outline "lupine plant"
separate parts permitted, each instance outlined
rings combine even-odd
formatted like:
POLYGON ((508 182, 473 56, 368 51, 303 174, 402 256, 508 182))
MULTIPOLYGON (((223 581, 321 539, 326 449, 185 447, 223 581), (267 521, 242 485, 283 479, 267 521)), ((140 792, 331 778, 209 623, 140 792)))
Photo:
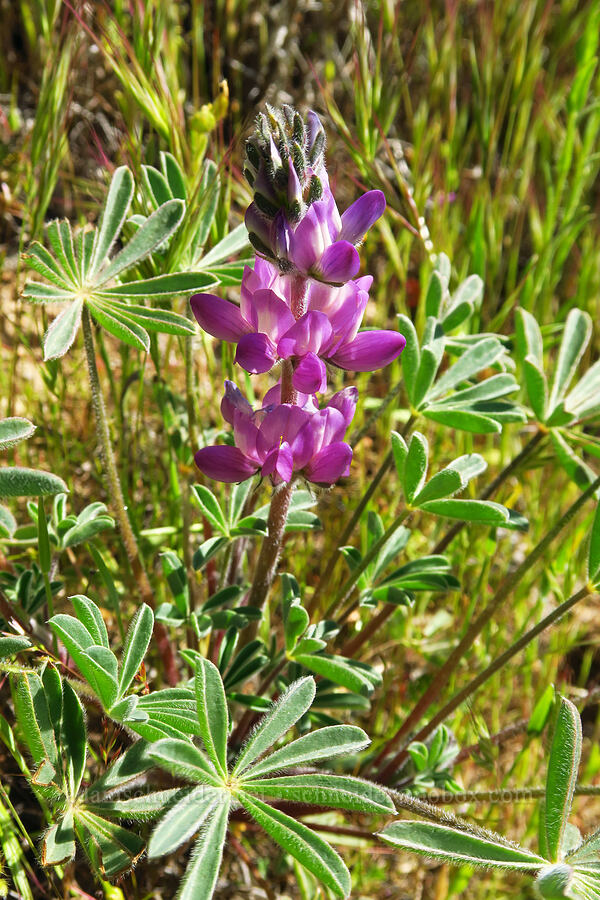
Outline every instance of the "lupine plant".
MULTIPOLYGON (((495 867, 533 875, 544 898, 600 898, 598 832, 582 842, 569 820, 573 798, 595 788, 577 783, 582 747, 581 717, 574 703, 546 686, 526 730, 532 742, 553 722, 545 790, 531 788, 530 797, 541 797, 539 851, 442 811, 439 804, 471 801, 461 784, 459 745, 451 717, 477 690, 575 606, 596 596, 600 580, 600 512, 591 517, 584 583, 554 589, 560 601, 532 624, 498 654, 486 654, 477 644, 524 581, 530 590, 535 567, 600 489, 600 478, 577 453, 597 451, 599 361, 572 383, 593 329, 588 314, 573 308, 566 319, 551 380, 544 369, 544 329, 524 308, 516 312, 514 336, 479 332, 484 282, 474 274, 455 284, 448 255, 430 255, 423 301, 413 317, 396 310, 395 328, 369 328, 371 275, 361 273, 360 248, 372 227, 385 228, 386 198, 381 190, 366 190, 340 214, 327 171, 325 130, 319 116, 286 106, 261 113, 246 144, 243 171, 252 195, 243 223, 227 232, 216 221, 224 175, 211 160, 190 176, 171 153, 160 152, 160 167, 142 165, 138 183, 127 166, 114 170, 97 228, 54 221, 47 226, 48 247, 35 241, 25 261, 44 281, 27 281, 22 297, 35 302, 67 304, 49 325, 42 343, 49 370, 75 345, 80 323, 108 500, 82 504, 58 475, 11 465, 0 468, 0 498, 26 497, 29 522, 20 526, 9 507, 0 506, 0 541, 29 555, 0 577, 0 658, 12 695, 0 719, 0 738, 39 807, 40 826, 30 846, 51 892, 82 853, 107 898, 125 897, 128 872, 194 844, 187 862, 177 867, 177 898, 211 900, 229 863, 228 846, 262 876, 239 836, 248 830, 259 853, 273 841, 295 868, 304 896, 350 896, 353 875, 331 843, 340 835, 458 865, 495 867), (159 384, 153 398, 166 410, 165 361, 174 350, 185 360, 186 390, 179 444, 169 434, 170 478, 181 506, 176 527, 141 528, 124 492, 96 357, 108 359, 102 331, 137 354, 150 354, 159 384), (411 650, 412 630, 426 604, 467 593, 451 544, 484 537, 488 556, 466 616, 424 659, 425 675, 406 685, 385 656, 365 651, 384 639, 411 650), (515 493, 507 506, 492 497, 507 483, 545 460, 549 450, 580 492, 527 551, 505 559, 533 524, 515 493), (224 386, 219 406, 210 395, 205 421, 197 409, 196 340, 224 386), (509 425, 529 435, 521 451, 487 483, 488 452, 509 425), (318 542, 325 523, 332 532, 310 578, 287 547, 298 533, 318 542), (357 496, 356 459, 373 433, 385 449, 383 460, 357 496), (381 400, 347 383, 348 373, 375 373, 398 380, 381 400), (76 592, 55 612, 73 547, 85 554, 87 578, 78 570, 76 592), (446 430, 463 436, 468 451, 440 460, 430 435, 446 430), (108 548, 117 524, 131 574, 108 548), (387 509, 376 508, 377 493, 386 479, 395 500, 387 509), (384 700, 402 682, 402 714, 384 700), (339 501, 344 516, 330 525, 327 505, 339 501), (130 584, 138 609, 126 623, 130 584), (183 489, 175 461, 187 467, 183 489), (238 258, 250 243, 255 256, 238 258), (500 580, 486 580, 494 566, 500 580)), ((26 418, 11 417, 0 422, 0 450, 10 450, 35 430, 26 418)), ((0 814, 26 833, 14 804, 2 787, 0 814)), ((15 856, 15 881, 27 899, 20 864, 15 856)))

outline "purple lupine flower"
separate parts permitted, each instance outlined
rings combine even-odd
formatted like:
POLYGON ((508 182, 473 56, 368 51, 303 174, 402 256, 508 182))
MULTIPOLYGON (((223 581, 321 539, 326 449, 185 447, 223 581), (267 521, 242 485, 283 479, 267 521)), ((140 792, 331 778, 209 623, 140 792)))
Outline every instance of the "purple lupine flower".
POLYGON ((338 288, 310 280, 307 289, 307 312, 296 321, 291 313, 290 280, 267 261, 257 257, 254 269, 246 267, 242 282, 240 307, 211 294, 196 294, 191 299, 192 310, 201 327, 215 337, 238 343, 235 360, 251 374, 268 372, 279 359, 295 359, 293 382, 296 389, 306 393, 326 391, 326 372, 324 359, 345 370, 369 371, 385 366, 398 356, 405 346, 405 338, 396 331, 376 330, 358 333, 368 299, 372 278, 367 276, 351 281, 338 288))
POLYGON ((329 183, 324 163, 325 134, 317 114, 309 110, 305 122, 290 106, 284 106, 281 113, 267 106, 267 115, 258 116, 255 133, 246 144, 245 174, 254 192, 254 199, 246 213, 245 221, 251 242, 259 254, 275 263, 282 272, 296 271, 305 276, 330 284, 344 284, 358 274, 360 262, 356 246, 385 210, 385 197, 381 191, 373 190, 364 194, 340 216, 329 183))
MULTIPOLYGON (((294 474, 302 474, 308 481, 329 486, 348 473, 353 451, 342 439, 353 417, 358 397, 356 388, 347 388, 335 394, 324 408, 320 409, 311 394, 301 398, 302 406, 269 402, 255 412, 233 382, 226 382, 225 394, 221 406, 224 417, 233 427, 235 446, 226 445, 204 447, 195 454, 196 465, 206 476, 225 482, 240 482, 259 472, 264 477, 270 476, 274 484, 290 481, 294 474)), ((277 398, 280 387, 276 385, 265 399, 271 401, 277 398)))

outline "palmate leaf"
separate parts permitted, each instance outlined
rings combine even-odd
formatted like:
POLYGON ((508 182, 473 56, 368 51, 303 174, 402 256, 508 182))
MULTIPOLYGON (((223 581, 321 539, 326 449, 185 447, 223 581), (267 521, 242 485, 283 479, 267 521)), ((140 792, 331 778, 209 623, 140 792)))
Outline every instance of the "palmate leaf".
POLYGON ((537 871, 546 865, 546 860, 523 848, 510 844, 501 837, 492 832, 484 832, 480 829, 475 832, 463 831, 444 824, 417 820, 394 822, 377 835, 385 842, 400 848, 445 861, 455 865, 467 864, 475 866, 491 867, 520 870, 537 871))
POLYGON ((6 450, 27 439, 33 435, 36 429, 34 425, 26 419, 21 417, 8 417, 10 418, 0 419, 0 451, 6 450))
POLYGON ((341 858, 328 844, 311 829, 287 815, 265 804, 257 798, 244 792, 239 795, 240 801, 246 810, 279 845, 331 889, 337 897, 348 897, 351 887, 350 874, 341 858))
POLYGON ((240 753, 233 770, 233 775, 240 775, 251 763, 265 752, 297 722, 309 709, 315 696, 316 689, 314 679, 310 677, 306 677, 295 682, 287 688, 265 716, 240 753))
POLYGON ((548 763, 545 798, 543 810, 544 846, 549 859, 554 862, 561 858, 565 831, 570 813, 578 772, 581 753, 582 732, 579 714, 575 706, 563 696, 560 703, 548 763))

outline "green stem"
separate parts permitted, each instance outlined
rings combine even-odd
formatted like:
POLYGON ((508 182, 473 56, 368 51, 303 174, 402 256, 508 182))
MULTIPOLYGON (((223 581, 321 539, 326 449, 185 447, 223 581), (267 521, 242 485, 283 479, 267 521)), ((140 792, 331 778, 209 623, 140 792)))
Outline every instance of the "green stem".
MULTIPOLYGON (((133 574, 143 601, 154 609, 154 596, 127 512, 111 440, 105 406, 97 367, 93 331, 89 311, 84 304, 82 318, 85 349, 96 424, 97 438, 101 449, 111 506, 116 518, 133 574)), ((162 624, 155 621, 154 632, 168 682, 172 685, 177 684, 179 679, 173 651, 165 628, 162 624)))
MULTIPOLYGON (((520 565, 501 582, 492 599, 473 622, 471 622, 461 639, 446 661, 436 673, 431 683, 393 737, 387 742, 374 762, 374 766, 382 764, 390 752, 401 740, 412 732, 414 726, 437 699, 466 653, 503 603, 526 574, 543 555, 554 540, 572 520, 586 502, 600 486, 599 476, 566 511, 520 565)), ((382 768, 378 776, 380 781, 393 774, 406 751, 404 750, 382 768)))
MULTIPOLYGON (((366 507, 377 490, 381 482, 393 464, 393 454, 391 450, 386 455, 384 459, 343 530, 341 535, 327 561, 325 569, 309 605, 307 608, 310 615, 315 611, 319 597, 328 585, 331 579, 337 562, 340 557, 340 548, 347 544, 361 518, 366 507)), ((402 436, 406 436, 415 419, 412 415, 402 429, 402 436)))
MULTIPOLYGON (((375 542, 356 567, 352 571, 340 589, 337 595, 324 614, 324 618, 331 618, 338 607, 348 599, 361 575, 377 556, 381 550, 397 530, 409 517, 411 510, 404 509, 394 520, 382 536, 375 542)), ((357 604, 358 600, 338 618, 338 624, 347 618, 357 604)))
POLYGON ((424 741, 435 729, 442 722, 460 705, 509 661, 546 629, 555 622, 580 601, 589 597, 593 593, 587 585, 557 607, 537 624, 523 635, 498 657, 477 676, 453 696, 419 732, 414 736, 413 741, 424 741))

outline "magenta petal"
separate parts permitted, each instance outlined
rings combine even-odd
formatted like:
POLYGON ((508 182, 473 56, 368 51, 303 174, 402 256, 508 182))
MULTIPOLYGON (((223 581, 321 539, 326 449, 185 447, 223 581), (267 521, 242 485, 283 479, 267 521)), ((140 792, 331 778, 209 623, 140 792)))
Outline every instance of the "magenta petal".
POLYGON ((327 315, 319 311, 309 311, 288 328, 279 341, 277 347, 279 355, 283 358, 288 358, 292 356, 302 356, 307 353, 320 353, 331 343, 332 329, 327 315))
POLYGON ((270 370, 277 359, 276 347, 267 335, 259 333, 245 334, 238 344, 235 361, 251 374, 264 373, 270 370))
POLYGON ((293 387, 297 390, 306 394, 321 393, 325 391, 327 387, 327 376, 325 364, 316 354, 310 352, 303 356, 294 370, 292 378, 293 387))
POLYGON ((321 258, 315 275, 321 280, 333 284, 343 284, 353 278, 357 273, 360 267, 360 259, 357 251, 353 244, 343 240, 339 240, 327 247, 321 258))
POLYGON ((202 328, 210 334, 221 340, 236 342, 245 334, 251 330, 249 324, 243 317, 238 307, 230 302, 211 294, 194 294, 189 301, 195 317, 202 328))
POLYGON ((352 456, 352 450, 349 445, 344 442, 338 442, 329 445, 319 452, 311 461, 304 471, 305 478, 315 483, 329 485, 336 482, 340 477, 348 475, 352 456))
POLYGON ((398 357, 406 344, 405 338, 397 332, 382 330, 373 330, 358 334, 353 340, 339 348, 331 358, 331 362, 344 369, 358 371, 370 371, 383 367, 398 357))
POLYGON ((286 302, 270 289, 260 289, 254 293, 252 301, 253 312, 252 317, 252 323, 256 330, 269 336, 274 342, 290 328, 294 325, 295 319, 286 302))
POLYGON ((347 428, 352 421, 355 411, 358 399, 358 390, 354 385, 343 389, 335 394, 330 400, 327 406, 339 410, 343 416, 347 428))
POLYGON ((285 482, 289 482, 293 474, 294 458, 290 447, 287 442, 282 442, 281 445, 270 451, 264 461, 261 471, 263 476, 276 475, 278 480, 285 482))
POLYGON ((204 475, 219 481, 228 483, 241 482, 255 474, 257 470, 257 466, 247 459, 243 453, 236 447, 224 445, 222 446, 208 446, 197 451, 194 458, 197 466, 204 475))
POLYGON ((385 210, 386 202, 383 192, 375 189, 364 194, 343 213, 341 218, 342 226, 339 238, 355 244, 363 240, 366 233, 381 216, 385 210))
POLYGON ((235 412, 238 411, 250 419, 253 412, 252 408, 237 386, 232 382, 226 379, 225 386, 225 393, 221 402, 221 410, 223 417, 229 424, 233 425, 235 412))

